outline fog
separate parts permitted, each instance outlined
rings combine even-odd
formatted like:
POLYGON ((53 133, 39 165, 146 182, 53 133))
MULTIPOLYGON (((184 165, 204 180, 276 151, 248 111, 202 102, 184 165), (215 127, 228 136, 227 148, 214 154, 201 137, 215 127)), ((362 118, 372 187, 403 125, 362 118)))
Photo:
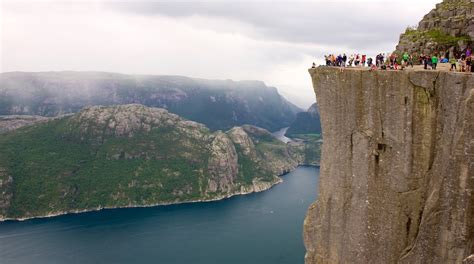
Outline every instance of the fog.
POLYGON ((393 51, 400 33, 408 26, 416 24, 439 0, 410 1, 264 1, 182 1, 178 2, 152 1, 131 2, 105 1, 7 1, 1 3, 1 34, 0 71, 60 71, 65 70, 88 71, 102 71, 137 74, 178 75, 213 79, 262 80, 268 85, 277 87, 281 93, 291 101, 303 108, 308 107, 315 99, 307 69, 313 61, 321 64, 323 55, 328 53, 357 52, 369 54, 393 51))

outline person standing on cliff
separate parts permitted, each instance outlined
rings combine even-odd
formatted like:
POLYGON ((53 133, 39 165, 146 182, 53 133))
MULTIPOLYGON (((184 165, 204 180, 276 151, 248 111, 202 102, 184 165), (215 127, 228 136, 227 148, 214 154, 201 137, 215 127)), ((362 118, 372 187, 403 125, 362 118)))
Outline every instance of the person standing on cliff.
POLYGON ((410 65, 413 69, 414 65, 413 59, 414 59, 413 55, 410 55, 408 61, 408 65, 410 65))
POLYGON ((431 58, 432 69, 435 70, 437 69, 437 66, 439 59, 436 55, 433 55, 431 58))
POLYGON ((337 63, 336 61, 336 66, 341 67, 343 67, 343 58, 341 54, 339 54, 336 59, 337 63))
POLYGON ((381 54, 380 55, 380 66, 384 65, 385 59, 385 54, 383 53, 381 54))
POLYGON ((425 71, 426 70, 428 69, 429 57, 430 56, 427 55, 423 56, 423 61, 425 71))
POLYGON ((409 57, 410 57, 408 53, 406 51, 402 56, 402 67, 404 67, 408 65, 409 57))
POLYGON ((351 68, 354 61, 354 55, 352 54, 349 59, 349 65, 351 68))
POLYGON ((457 65, 457 61, 455 57, 453 56, 450 60, 451 68, 450 66, 450 71, 454 71, 452 70, 456 71, 457 70, 456 63, 457 65))
POLYGON ((368 67, 372 67, 373 63, 373 60, 370 56, 367 60, 368 67))
POLYGON ((463 72, 464 72, 465 68, 465 61, 461 58, 459 59, 458 60, 458 71, 463 72))
POLYGON ((433 70, 436 70, 439 58, 438 60, 438 57, 435 55, 433 55, 431 59, 432 67, 433 70))
POLYGON ((472 60, 471 56, 470 56, 466 58, 466 72, 471 72, 472 64, 472 60))

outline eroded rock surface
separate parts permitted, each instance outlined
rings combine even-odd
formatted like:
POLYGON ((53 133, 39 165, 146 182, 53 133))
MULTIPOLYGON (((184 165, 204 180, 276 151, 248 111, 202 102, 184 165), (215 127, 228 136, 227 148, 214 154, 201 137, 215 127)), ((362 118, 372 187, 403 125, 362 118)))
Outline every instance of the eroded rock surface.
POLYGON ((51 118, 49 118, 40 116, 18 115, 7 115, 5 116, 0 116, 0 134, 15 130, 22 127, 42 122, 45 122, 51 118))
POLYGON ((474 252, 474 165, 474 76, 467 74, 427 71, 370 71, 354 69, 341 70, 330 68, 310 69, 310 73, 321 112, 324 142, 322 152, 319 199, 309 208, 305 222, 304 237, 307 250, 306 263, 460 263, 474 252))
POLYGON ((408 28, 405 33, 400 36, 400 40, 396 50, 401 53, 406 52, 419 55, 422 54, 437 54, 441 52, 447 51, 447 54, 441 54, 444 56, 446 55, 459 57, 461 53, 471 44, 474 42, 474 1, 470 0, 445 0, 441 3, 437 4, 435 8, 425 15, 416 28, 408 28))

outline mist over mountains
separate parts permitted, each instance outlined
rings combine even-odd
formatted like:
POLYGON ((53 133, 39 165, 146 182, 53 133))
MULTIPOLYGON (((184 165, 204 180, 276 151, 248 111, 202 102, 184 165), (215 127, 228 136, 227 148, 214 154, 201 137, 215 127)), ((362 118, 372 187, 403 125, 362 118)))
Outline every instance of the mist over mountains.
POLYGON ((263 82, 256 81, 209 80, 175 76, 134 75, 100 72, 78 72, 66 71, 64 72, 12 72, 0 74, 0 115, 28 115, 53 116, 77 112, 84 107, 94 105, 142 104, 147 106, 164 108, 185 118, 202 123, 213 130, 226 130, 239 125, 248 124, 260 127, 273 131, 283 127, 289 126, 301 110, 281 96, 275 88, 266 86, 263 82))

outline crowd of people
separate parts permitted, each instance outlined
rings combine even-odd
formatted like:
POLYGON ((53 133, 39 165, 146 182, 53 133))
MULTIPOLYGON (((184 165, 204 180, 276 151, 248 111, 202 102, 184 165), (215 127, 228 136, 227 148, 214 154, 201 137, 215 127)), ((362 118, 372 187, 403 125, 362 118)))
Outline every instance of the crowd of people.
MULTIPOLYGON (((467 48, 459 57, 452 56, 450 59, 436 55, 420 54, 419 56, 405 52, 400 56, 396 53, 387 54, 381 53, 375 56, 375 60, 371 57, 364 54, 350 54, 349 56, 344 53, 339 55, 331 54, 324 56, 326 66, 343 68, 348 67, 367 67, 371 70, 402 70, 408 67, 414 67, 415 61, 417 59, 417 64, 422 65, 425 70, 429 69, 436 70, 439 63, 450 63, 450 71, 469 72, 474 72, 474 67, 472 67, 472 61, 474 60, 471 48, 467 48)), ((313 68, 315 68, 317 64, 313 63, 313 68)))
POLYGON ((474 72, 474 68, 472 64, 473 59, 474 60, 473 56, 472 51, 469 47, 465 52, 461 54, 460 58, 456 59, 457 58, 453 57, 449 60, 450 65, 450 71, 470 72, 474 72))
MULTIPOLYGON (((381 53, 375 56, 375 60, 371 57, 364 54, 351 54, 349 57, 345 54, 340 54, 336 56, 335 54, 325 55, 326 66, 341 67, 368 67, 373 70, 378 69, 390 69, 397 70, 409 66, 413 67, 413 56, 406 53, 402 54, 401 63, 399 63, 399 59, 396 53, 389 54, 381 53)), ((315 64, 312 65, 315 67, 315 64)))

